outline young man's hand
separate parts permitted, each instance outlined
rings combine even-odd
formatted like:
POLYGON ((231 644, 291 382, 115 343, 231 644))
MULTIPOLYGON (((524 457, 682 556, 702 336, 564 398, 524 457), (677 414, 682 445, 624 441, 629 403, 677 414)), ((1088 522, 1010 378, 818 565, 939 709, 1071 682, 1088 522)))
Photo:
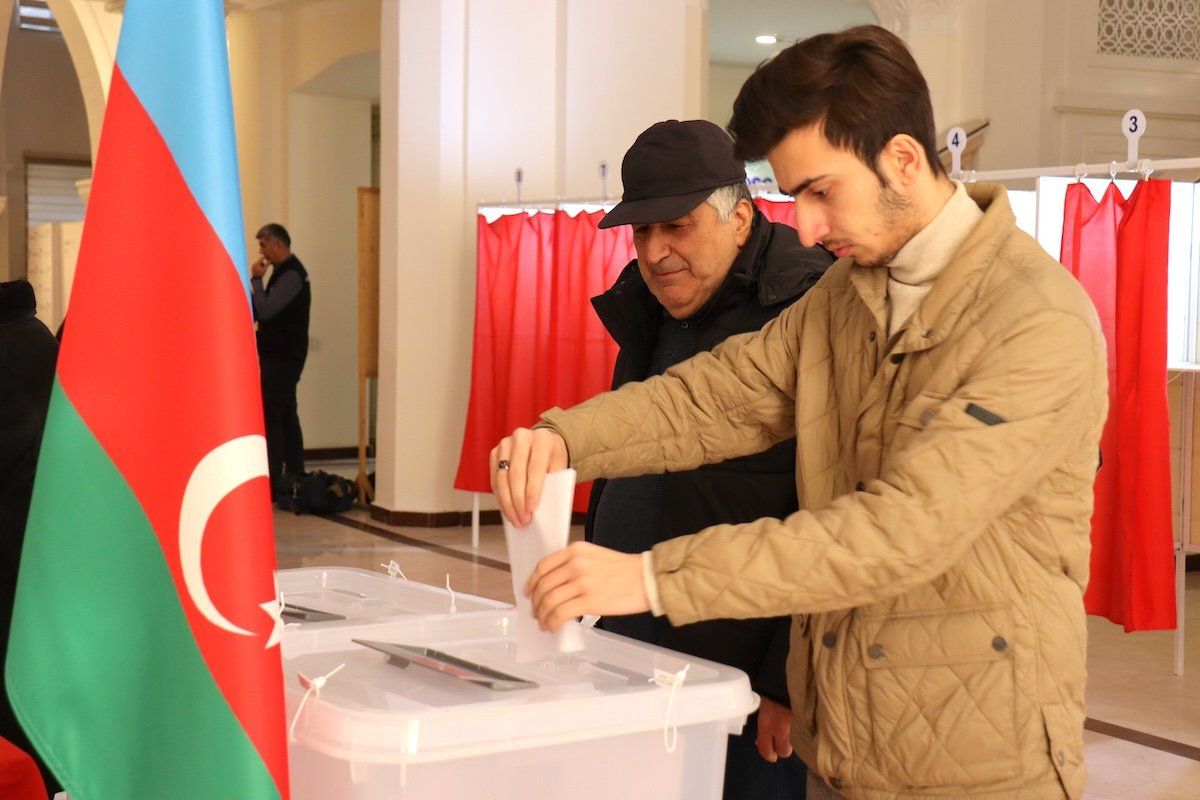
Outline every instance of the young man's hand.
POLYGON ((577 542, 544 558, 539 562, 525 588, 525 594, 532 599, 533 610, 543 630, 557 631, 565 622, 589 614, 604 616, 634 614, 650 610, 642 575, 642 555, 615 551, 586 542, 577 542))
POLYGON ((565 441, 560 435, 549 429, 536 429, 518 428, 491 451, 490 462, 492 488, 504 515, 513 525, 524 526, 531 520, 533 511, 538 507, 545 477, 550 472, 568 468, 568 453, 565 441))

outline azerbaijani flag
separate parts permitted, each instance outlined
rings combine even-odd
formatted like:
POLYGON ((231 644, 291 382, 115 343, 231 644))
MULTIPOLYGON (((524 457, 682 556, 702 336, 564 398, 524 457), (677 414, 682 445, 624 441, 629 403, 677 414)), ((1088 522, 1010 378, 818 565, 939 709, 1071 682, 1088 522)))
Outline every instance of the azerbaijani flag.
POLYGON ((127 0, 73 291, 40 458, 22 560, 6 675, 10 699, 28 735, 74 800, 251 800, 288 798, 285 717, 279 643, 282 628, 273 577, 274 549, 258 371, 249 297, 222 1, 218 0, 127 0))

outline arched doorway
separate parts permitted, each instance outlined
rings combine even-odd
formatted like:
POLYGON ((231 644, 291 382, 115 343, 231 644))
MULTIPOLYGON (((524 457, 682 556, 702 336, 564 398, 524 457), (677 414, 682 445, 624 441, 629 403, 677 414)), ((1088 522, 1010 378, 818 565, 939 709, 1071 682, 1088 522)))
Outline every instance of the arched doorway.
MULTIPOLYGON (((58 16, 44 24, 33 24, 28 8, 17 7, 18 15, 3 15, 3 69, 0 84, 0 194, 6 198, 0 222, 0 273, 4 278, 39 277, 42 282, 39 301, 49 305, 56 296, 65 304, 61 273, 47 274, 41 261, 37 269, 30 270, 30 226, 82 220, 82 205, 74 181, 89 177, 94 141, 103 112, 103 94, 95 79, 97 68, 75 5, 67 0, 50 0, 50 12, 62 14, 63 29, 57 29, 58 16), (92 125, 87 96, 96 110, 96 124, 92 125), (77 39, 74 53, 68 39, 77 39)), ((55 232, 59 237, 45 254, 36 236, 32 254, 35 259, 62 256, 61 230, 55 232)), ((101 12, 107 14, 101 4, 81 3, 101 12)))

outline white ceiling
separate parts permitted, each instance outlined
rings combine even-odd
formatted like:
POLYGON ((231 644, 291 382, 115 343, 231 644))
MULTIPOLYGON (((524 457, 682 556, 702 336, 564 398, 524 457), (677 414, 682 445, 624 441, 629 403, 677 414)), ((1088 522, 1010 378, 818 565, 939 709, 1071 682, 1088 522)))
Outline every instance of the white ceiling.
POLYGON ((755 65, 797 40, 819 33, 839 30, 852 25, 878 23, 877 18, 865 0, 710 0, 710 60, 714 62, 755 65), (780 43, 773 46, 758 45, 754 36, 769 33, 777 35, 780 43))

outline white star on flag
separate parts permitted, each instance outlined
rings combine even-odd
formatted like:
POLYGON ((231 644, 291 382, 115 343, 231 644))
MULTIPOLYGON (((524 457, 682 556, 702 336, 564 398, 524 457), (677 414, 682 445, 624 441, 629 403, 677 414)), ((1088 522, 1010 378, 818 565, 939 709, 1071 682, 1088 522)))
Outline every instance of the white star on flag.
POLYGON ((280 643, 285 625, 282 615, 284 605, 283 596, 278 590, 278 585, 276 580, 276 597, 271 600, 259 605, 274 621, 274 625, 265 647, 269 649, 280 643))

